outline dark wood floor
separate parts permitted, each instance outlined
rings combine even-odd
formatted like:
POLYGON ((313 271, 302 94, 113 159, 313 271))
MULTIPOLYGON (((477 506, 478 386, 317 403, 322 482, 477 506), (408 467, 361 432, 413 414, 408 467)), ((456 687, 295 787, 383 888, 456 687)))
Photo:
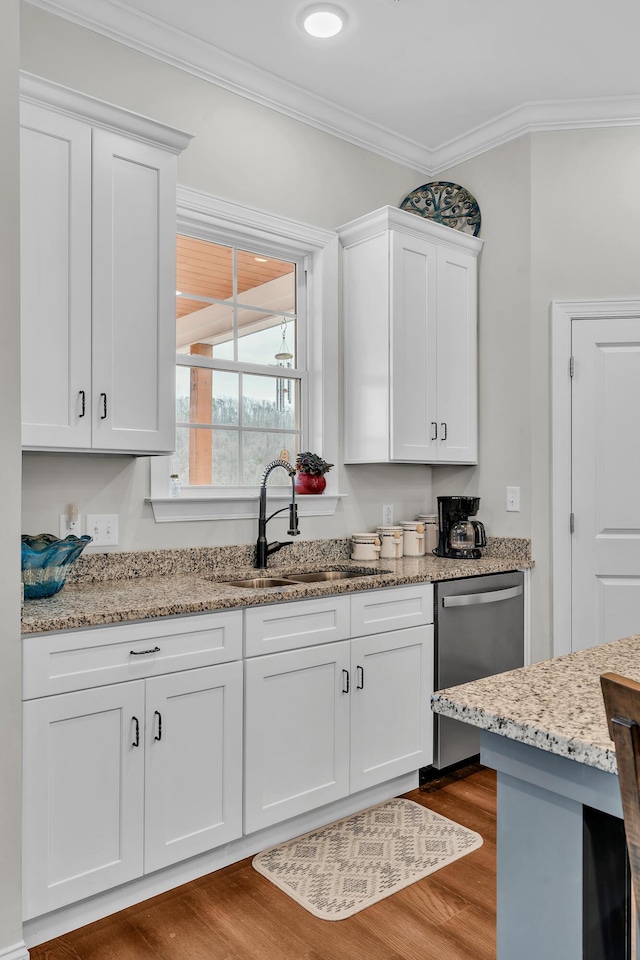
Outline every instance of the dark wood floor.
POLYGON ((252 869, 250 858, 30 950, 32 960, 361 960, 495 960, 495 774, 476 765, 442 778, 405 796, 480 833, 485 841, 480 849, 346 920, 332 922, 316 919, 252 869))

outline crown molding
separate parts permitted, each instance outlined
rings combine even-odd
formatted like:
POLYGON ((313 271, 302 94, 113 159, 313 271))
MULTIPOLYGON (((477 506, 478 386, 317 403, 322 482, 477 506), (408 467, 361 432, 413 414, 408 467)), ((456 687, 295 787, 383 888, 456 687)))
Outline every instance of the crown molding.
POLYGON ((46 106, 51 109, 118 133, 124 132, 145 143, 158 144, 177 155, 184 150, 192 139, 192 135, 124 109, 89 96, 43 78, 21 71, 20 76, 20 98, 22 102, 46 106))
POLYGON ((614 98, 599 98, 528 102, 503 114, 432 151, 432 176, 526 134, 545 131, 579 129, 594 127, 640 125, 640 95, 614 98))
POLYGON ((130 8, 120 0, 25 0, 32 5, 130 47, 234 93, 359 147, 420 172, 429 178, 530 132, 609 126, 636 125, 640 123, 640 96, 529 102, 504 113, 462 135, 436 147, 429 147, 363 118, 195 37, 130 8))

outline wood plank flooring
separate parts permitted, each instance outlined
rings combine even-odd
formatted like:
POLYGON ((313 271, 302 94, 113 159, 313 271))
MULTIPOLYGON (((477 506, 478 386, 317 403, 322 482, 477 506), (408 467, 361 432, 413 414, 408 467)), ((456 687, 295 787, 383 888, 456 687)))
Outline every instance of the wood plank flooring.
POLYGON ((31 960, 361 960, 495 960, 495 773, 476 764, 427 784, 405 796, 480 833, 485 841, 480 849, 346 920, 333 922, 316 919, 252 869, 250 858, 31 949, 31 960))

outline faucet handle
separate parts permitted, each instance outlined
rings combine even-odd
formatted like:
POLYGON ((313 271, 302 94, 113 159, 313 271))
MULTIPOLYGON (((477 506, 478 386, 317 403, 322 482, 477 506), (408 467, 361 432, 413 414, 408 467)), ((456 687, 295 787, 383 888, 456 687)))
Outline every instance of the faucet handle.
POLYGON ((292 502, 289 507, 289 530, 287 531, 289 536, 296 536, 300 535, 300 531, 298 527, 298 518, 297 503, 292 502))

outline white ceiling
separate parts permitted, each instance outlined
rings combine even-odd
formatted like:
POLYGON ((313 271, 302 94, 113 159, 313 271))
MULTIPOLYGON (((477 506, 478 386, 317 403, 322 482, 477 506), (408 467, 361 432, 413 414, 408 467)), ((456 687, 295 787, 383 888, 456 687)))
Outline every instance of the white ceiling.
POLYGON ((451 0, 438 4, 422 0, 333 0, 348 13, 347 28, 334 40, 316 41, 301 32, 295 17, 312 0, 27 0, 40 7, 98 31, 381 154, 433 174, 443 168, 529 130, 599 124, 640 122, 640 71, 639 67, 640 5, 637 0, 538 0, 534 4, 507 0, 451 0))

